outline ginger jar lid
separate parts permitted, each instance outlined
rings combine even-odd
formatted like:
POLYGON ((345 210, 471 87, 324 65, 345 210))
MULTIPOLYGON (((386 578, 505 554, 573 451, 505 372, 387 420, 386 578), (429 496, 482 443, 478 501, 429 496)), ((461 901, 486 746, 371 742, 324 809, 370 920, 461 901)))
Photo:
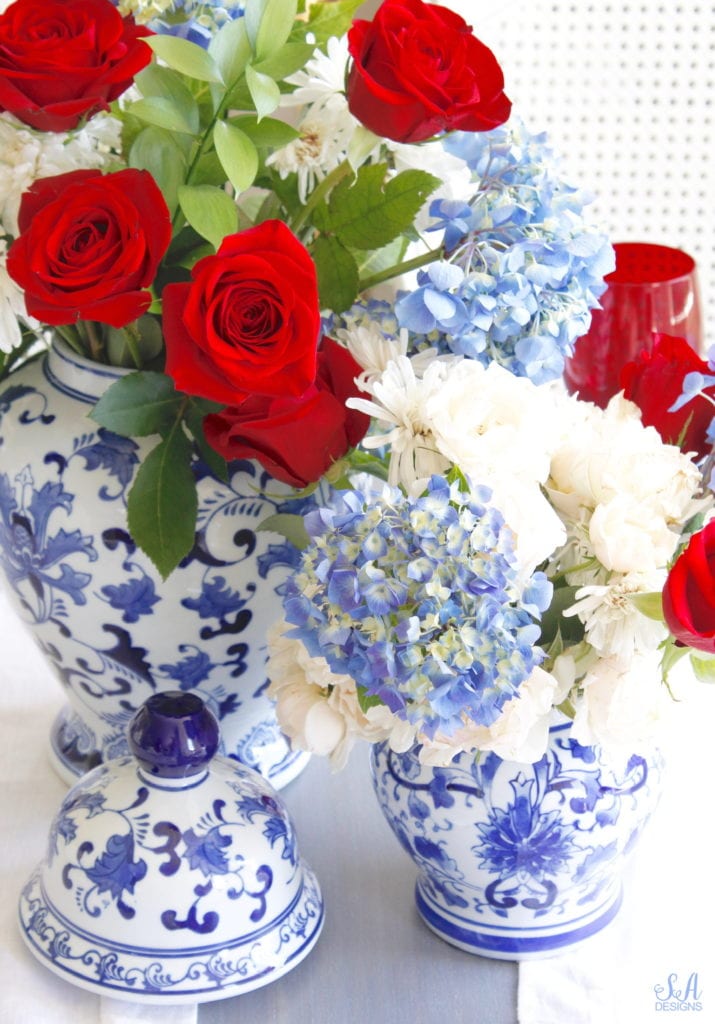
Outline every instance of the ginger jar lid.
POLYGON ((275 981, 302 961, 317 940, 323 922, 323 904, 317 881, 299 854, 292 823, 283 802, 271 785, 253 770, 215 754, 219 741, 218 723, 198 696, 181 691, 154 694, 136 713, 129 730, 131 756, 114 759, 86 774, 68 793, 52 824, 46 855, 22 891, 19 909, 22 934, 32 953, 51 970, 86 990, 148 1004, 202 1002, 231 997, 275 981))

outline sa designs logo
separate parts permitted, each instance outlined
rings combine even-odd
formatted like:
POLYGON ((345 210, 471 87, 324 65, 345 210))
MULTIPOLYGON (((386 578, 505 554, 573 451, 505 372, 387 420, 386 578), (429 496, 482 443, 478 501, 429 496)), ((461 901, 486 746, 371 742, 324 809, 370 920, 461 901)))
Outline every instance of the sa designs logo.
POLYGON ((665 984, 655 984, 654 991, 656 998, 655 1009, 665 1011, 699 1011, 703 1010, 702 995, 698 973, 694 971, 682 979, 675 972, 668 975, 665 984))

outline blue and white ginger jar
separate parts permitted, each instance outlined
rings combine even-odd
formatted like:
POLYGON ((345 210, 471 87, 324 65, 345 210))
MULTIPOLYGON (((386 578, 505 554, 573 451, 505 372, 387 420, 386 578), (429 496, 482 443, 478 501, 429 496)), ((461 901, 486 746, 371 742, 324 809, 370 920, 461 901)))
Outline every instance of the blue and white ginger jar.
POLYGON ((263 773, 278 789, 296 776, 307 763, 307 754, 292 750, 279 728, 266 688, 266 631, 282 615, 281 590, 298 552, 278 534, 257 531, 266 516, 297 508, 290 488, 269 477, 255 461, 232 463, 229 484, 216 479, 198 459, 193 463, 200 501, 194 548, 165 582, 132 540, 126 525, 126 494, 152 439, 129 440, 102 428, 87 416, 96 400, 126 371, 84 360, 57 338, 47 355, 21 367, 0 388, 0 565, 16 612, 31 630, 63 687, 69 703, 54 725, 51 743, 56 769, 69 782, 102 761, 126 753, 126 729, 133 714, 150 695, 170 688, 199 693, 220 722, 224 753, 263 773))
POLYGON ((520 764, 503 760, 493 753, 459 754, 447 768, 421 765, 416 749, 396 754, 385 743, 374 746, 372 754, 373 783, 382 811, 401 844, 417 865, 416 904, 423 921, 444 940, 462 949, 491 958, 513 960, 537 959, 567 950, 604 928, 615 916, 622 902, 622 872, 628 855, 658 802, 662 764, 660 755, 628 757, 619 764, 610 763, 599 747, 581 746, 570 734, 570 722, 553 726, 546 755, 536 764, 520 764))

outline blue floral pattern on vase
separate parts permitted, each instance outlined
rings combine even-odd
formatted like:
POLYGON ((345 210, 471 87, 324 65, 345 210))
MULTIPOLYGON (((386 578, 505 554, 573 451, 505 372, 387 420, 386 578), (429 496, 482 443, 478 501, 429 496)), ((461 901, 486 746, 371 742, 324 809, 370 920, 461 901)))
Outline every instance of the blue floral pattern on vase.
POLYGON ((149 1003, 198 1002, 223 998, 256 988, 291 970, 313 948, 324 921, 322 896, 314 874, 299 854, 293 824, 284 804, 265 778, 235 762, 217 756, 208 769, 183 778, 150 777, 130 755, 102 764, 73 785, 52 822, 45 859, 31 875, 20 897, 20 919, 24 938, 37 958, 66 978, 90 990, 149 1003))
POLYGON ((426 924, 447 941, 463 949, 493 958, 524 959, 555 954, 594 934, 612 919, 621 903, 621 876, 625 860, 658 800, 662 758, 633 756, 621 764, 610 763, 598 748, 582 746, 571 737, 568 722, 552 727, 548 753, 535 765, 505 762, 494 754, 461 754, 446 768, 421 766, 415 749, 399 755, 381 743, 372 748, 373 781, 381 809, 400 842, 417 865, 416 904, 426 924))
POLYGON ((269 477, 256 462, 233 463, 228 484, 216 479, 198 459, 193 463, 200 500, 194 547, 166 582, 130 538, 126 523, 126 494, 149 441, 135 442, 94 426, 88 416, 94 401, 125 371, 86 362, 57 340, 48 354, 15 372, 0 393, 0 567, 16 611, 29 626, 66 692, 69 704, 55 723, 51 743, 58 771, 69 781, 103 760, 126 753, 125 730, 135 710, 155 691, 177 688, 197 691, 219 720, 225 753, 257 769, 280 788, 307 764, 307 754, 292 751, 278 727, 272 704, 265 693, 266 630, 282 615, 281 592, 297 553, 279 537, 257 529, 266 516, 298 506, 294 491, 269 477))

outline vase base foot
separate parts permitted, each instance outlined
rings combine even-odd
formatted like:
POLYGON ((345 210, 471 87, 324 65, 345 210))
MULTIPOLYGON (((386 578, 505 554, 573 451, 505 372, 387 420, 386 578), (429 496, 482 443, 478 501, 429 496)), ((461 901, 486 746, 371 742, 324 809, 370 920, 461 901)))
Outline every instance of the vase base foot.
POLYGON ((565 953, 588 939, 610 923, 619 910, 622 900, 622 892, 620 888, 594 911, 586 912, 570 922, 561 921, 553 925, 538 925, 521 928, 513 926, 486 924, 482 921, 468 918, 436 904, 417 881, 416 902, 418 911, 424 923, 444 941, 467 952, 492 959, 516 961, 545 959, 565 953))
MULTIPOLYGON (((292 750, 288 740, 279 730, 274 720, 266 720, 251 728, 234 750, 223 751, 227 756, 256 771, 269 781, 276 790, 282 789, 300 775, 307 765, 311 755, 304 751, 292 750)), ((53 768, 62 781, 71 786, 82 776, 106 760, 96 746, 94 734, 86 727, 69 705, 65 705, 60 711, 53 722, 50 733, 50 760, 53 768)), ((110 757, 114 757, 129 754, 127 743, 114 741, 110 757)))

